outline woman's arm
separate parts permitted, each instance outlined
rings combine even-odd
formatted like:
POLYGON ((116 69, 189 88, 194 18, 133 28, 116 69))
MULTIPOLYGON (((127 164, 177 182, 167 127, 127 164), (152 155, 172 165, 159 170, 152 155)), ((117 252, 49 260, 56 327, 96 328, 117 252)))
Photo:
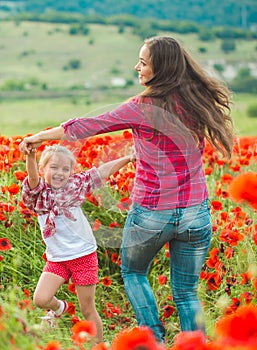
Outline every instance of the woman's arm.
POLYGON ((36 153, 34 149, 33 151, 29 153, 26 157, 26 169, 28 173, 28 182, 30 189, 33 189, 37 187, 39 182, 39 177, 37 164, 36 159, 36 153))
POLYGON ((133 154, 131 155, 125 156, 106 163, 100 166, 99 166, 98 170, 102 179, 105 179, 116 172, 124 166, 130 162, 134 162, 135 160, 135 155, 133 154))
POLYGON ((64 130, 62 126, 59 126, 54 128, 41 131, 34 135, 23 138, 25 139, 20 143, 19 147, 20 151, 28 155, 34 149, 38 147, 42 144, 42 142, 50 140, 56 140, 65 139, 65 135, 64 130))

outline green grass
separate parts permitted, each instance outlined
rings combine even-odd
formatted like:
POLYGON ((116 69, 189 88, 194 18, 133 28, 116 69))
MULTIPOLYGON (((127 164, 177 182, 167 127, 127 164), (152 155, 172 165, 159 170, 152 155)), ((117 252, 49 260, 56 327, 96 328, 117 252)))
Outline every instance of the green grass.
MULTIPOLYGON (((23 136, 29 133, 34 133, 47 127, 52 127, 56 126, 72 117, 77 117, 100 114, 117 106, 117 104, 122 102, 128 97, 121 94, 106 93, 102 93, 93 99, 93 95, 88 96, 86 91, 85 96, 69 97, 65 98, 33 99, 26 99, 4 100, 0 103, 1 109, 1 134, 5 136, 15 136, 19 135, 23 136), (89 102, 91 97, 92 102, 89 102)), ((238 136, 245 136, 256 135, 257 131, 257 118, 248 117, 246 111, 248 106, 256 103, 256 95, 251 95, 239 94, 234 96, 234 104, 232 108, 232 114, 237 132, 238 136)), ((126 90, 127 95, 131 90, 126 90)))

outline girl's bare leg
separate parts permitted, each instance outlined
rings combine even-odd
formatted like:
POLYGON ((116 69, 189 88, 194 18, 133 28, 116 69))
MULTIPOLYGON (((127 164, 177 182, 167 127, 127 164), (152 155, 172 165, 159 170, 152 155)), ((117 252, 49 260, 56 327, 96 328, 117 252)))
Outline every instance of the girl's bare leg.
POLYGON ((56 293, 64 282, 66 281, 61 277, 52 273, 47 272, 43 272, 40 277, 36 288, 34 294, 33 300, 36 306, 40 308, 47 309, 51 309, 55 311, 59 309, 60 304, 58 300, 55 296, 56 293))
POLYGON ((76 285, 77 295, 81 311, 85 319, 89 321, 93 321, 95 324, 97 332, 96 338, 94 340, 93 338, 93 343, 98 343, 103 342, 103 333, 102 322, 100 317, 96 309, 95 304, 95 293, 96 285, 92 285, 82 286, 76 285))

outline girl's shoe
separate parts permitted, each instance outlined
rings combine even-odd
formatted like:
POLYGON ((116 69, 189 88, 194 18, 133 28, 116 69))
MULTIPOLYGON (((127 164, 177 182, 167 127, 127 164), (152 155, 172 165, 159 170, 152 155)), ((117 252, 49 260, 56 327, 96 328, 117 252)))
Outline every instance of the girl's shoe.
POLYGON ((64 300, 61 301, 64 303, 64 308, 61 314, 57 316, 55 312, 53 310, 49 310, 45 316, 41 317, 41 325, 43 326, 48 325, 49 328, 55 328, 56 326, 56 321, 61 318, 61 316, 65 313, 68 308, 68 305, 66 301, 64 300))

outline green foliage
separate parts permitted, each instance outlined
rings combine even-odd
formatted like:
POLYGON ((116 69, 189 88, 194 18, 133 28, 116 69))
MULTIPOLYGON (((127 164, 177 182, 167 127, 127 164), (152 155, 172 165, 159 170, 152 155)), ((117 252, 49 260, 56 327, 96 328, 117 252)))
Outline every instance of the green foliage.
POLYGON ((257 104, 253 105, 248 106, 247 111, 248 116, 251 117, 257 118, 257 104))
POLYGON ((233 91, 238 92, 244 93, 247 92, 253 93, 257 93, 257 78, 253 77, 249 68, 243 68, 238 71, 238 72, 236 77, 230 82, 230 86, 233 91))
POLYGON ((70 26, 69 33, 71 35, 77 35, 79 34, 84 35, 88 35, 90 31, 89 27, 85 24, 81 24, 81 23, 79 24, 74 24, 70 26))
POLYGON ((62 68, 65 70, 70 70, 68 69, 75 70, 80 69, 81 67, 81 61, 78 59, 72 59, 68 62, 69 63, 62 68))
POLYGON ((225 53, 227 54, 228 53, 236 50, 236 45, 234 40, 230 39, 226 39, 222 41, 221 46, 221 50, 225 53))
POLYGON ((211 27, 216 26, 227 26, 234 27, 249 28, 251 23, 256 23, 257 3, 253 0, 248 0, 247 5, 238 0, 228 0, 217 5, 217 0, 201 0, 201 2, 188 0, 183 1, 183 6, 181 6, 181 0, 176 0, 172 1, 166 0, 162 1, 161 5, 154 0, 142 0, 139 2, 136 0, 121 0, 118 2, 114 0, 95 2, 88 0, 76 0, 72 1, 52 0, 43 1, 33 0, 29 1, 19 2, 19 12, 24 15, 25 12, 40 13, 45 17, 57 21, 56 12, 59 12, 67 24, 70 19, 68 13, 79 16, 79 14, 86 15, 99 21, 103 21, 110 16, 117 17, 121 16, 126 17, 133 16, 140 20, 146 18, 153 18, 170 21, 178 21, 196 22, 202 25, 211 27))

